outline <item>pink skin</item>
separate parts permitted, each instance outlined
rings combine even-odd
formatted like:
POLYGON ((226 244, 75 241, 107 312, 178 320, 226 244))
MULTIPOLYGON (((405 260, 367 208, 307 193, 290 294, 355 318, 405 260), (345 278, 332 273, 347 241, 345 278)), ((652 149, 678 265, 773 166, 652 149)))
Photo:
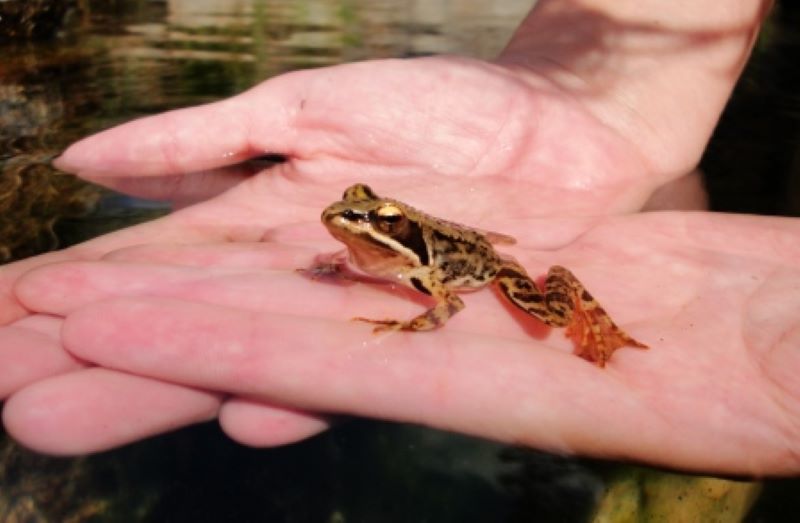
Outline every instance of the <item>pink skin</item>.
MULTIPOLYGON (((172 199, 189 206, 165 218, 102 237, 73 248, 10 265, 0 270, 0 318, 7 326, 0 338, 0 359, 23 371, 0 372, 0 391, 9 396, 2 416, 11 435, 42 452, 65 454, 96 451, 216 416, 231 437, 249 445, 274 445, 301 439, 327 427, 317 412, 342 412, 415 422, 552 449, 641 460, 688 468, 751 473, 790 473, 799 470, 797 360, 790 349, 799 342, 797 289, 800 281, 797 220, 680 213, 612 216, 638 209, 657 187, 693 167, 749 49, 752 26, 727 62, 716 57, 713 74, 679 82, 692 90, 684 95, 657 73, 687 59, 685 46, 673 59, 661 49, 650 96, 638 107, 648 77, 639 66, 616 71, 632 78, 621 90, 570 87, 571 76, 547 61, 521 66, 518 38, 497 64, 452 57, 361 63, 283 75, 229 100, 139 120, 81 141, 63 153, 59 167, 119 189, 172 199), (345 321, 349 316, 406 317, 420 309, 381 286, 336 286, 310 282, 293 273, 320 253, 338 248, 316 221, 320 211, 354 181, 370 182, 374 189, 451 219, 514 235, 521 243, 508 250, 536 274, 555 262, 571 267, 625 329, 652 347, 650 351, 620 350, 604 372, 569 354, 567 341, 503 310, 488 291, 466 296, 467 308, 438 333, 371 336, 369 327, 345 321), (232 163, 263 152, 284 153, 290 161, 252 177, 232 163)), ((561 58, 586 79, 593 74, 561 58)), ((729 35, 714 53, 737 39, 729 35)))
MULTIPOLYGON (((237 440, 256 445, 290 441, 324 428, 324 421, 303 412, 263 406, 274 402, 320 412, 343 412, 416 422, 544 448, 642 460, 695 469, 761 473, 789 473, 798 467, 800 391, 794 380, 800 363, 793 349, 800 340, 800 302, 797 298, 800 224, 796 220, 688 213, 653 213, 601 220, 563 247, 545 253, 524 246, 508 250, 538 273, 554 260, 573 268, 631 334, 651 345, 650 351, 620 350, 604 372, 574 357, 559 331, 527 332, 526 320, 506 314, 490 291, 466 295, 467 308, 436 333, 372 335, 369 327, 346 321, 350 316, 408 317, 420 308, 379 286, 359 284, 343 287, 310 281, 292 272, 297 260, 314 258, 306 248, 262 243, 220 246, 234 262, 208 265, 209 245, 140 247, 117 253, 112 261, 65 263, 36 269, 17 283, 17 296, 30 309, 68 318, 61 331, 62 341, 72 354, 97 364, 203 390, 218 390, 252 399, 246 405, 227 403, 221 423, 237 440), (618 238, 644 238, 640 243, 622 242, 618 238)), ((9 399, 5 414, 10 432, 35 448, 61 453, 102 448, 89 421, 115 419, 117 410, 97 408, 97 394, 86 394, 84 387, 95 387, 91 374, 40 381, 9 399), (72 438, 48 440, 37 412, 48 405, 47 424, 76 427, 72 438), (75 421, 77 411, 98 413, 75 421)), ((114 432, 115 443, 143 436, 144 432, 114 432)), ((172 427, 155 412, 147 429, 172 427)))

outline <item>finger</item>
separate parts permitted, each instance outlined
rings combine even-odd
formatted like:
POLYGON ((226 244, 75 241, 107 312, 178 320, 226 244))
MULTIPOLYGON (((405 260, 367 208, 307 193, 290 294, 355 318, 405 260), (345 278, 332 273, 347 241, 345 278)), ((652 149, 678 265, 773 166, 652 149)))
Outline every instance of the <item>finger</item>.
POLYGON ((76 262, 44 267, 30 272, 21 278, 15 289, 16 296, 27 309, 51 314, 64 315, 84 305, 113 297, 130 296, 153 296, 178 297, 255 309, 279 307, 293 307, 297 302, 306 303, 306 299, 297 300, 297 291, 312 283, 286 269, 277 273, 269 268, 261 267, 248 271, 224 268, 200 268, 169 265, 115 263, 110 262, 76 262))
POLYGON ((70 455, 101 451, 180 427, 213 419, 220 405, 220 397, 214 394, 138 376, 134 376, 100 368, 92 368, 43 380, 23 389, 7 400, 3 412, 3 421, 10 435, 26 446, 39 452, 58 455, 70 455))
POLYGON ((61 262, 80 260, 97 260, 110 252, 136 245, 149 244, 190 244, 196 242, 206 242, 221 241, 225 242, 248 241, 255 241, 264 237, 266 225, 250 221, 217 219, 212 223, 197 224, 197 216, 208 215, 219 217, 220 209, 210 210, 201 204, 181 212, 174 213, 168 216, 111 233, 88 241, 70 248, 30 258, 4 266, 0 272, 0 325, 6 324, 23 317, 29 312, 14 293, 14 287, 22 275, 36 268, 61 262))
POLYGON ((60 335, 60 331, 63 320, 64 319, 60 317, 42 314, 33 314, 14 322, 12 326, 30 330, 44 334, 54 339, 58 339, 60 335))
POLYGON ((222 267, 230 269, 291 270, 309 265, 319 253, 317 249, 278 243, 205 243, 206 244, 156 245, 139 245, 112 251, 103 257, 104 261, 135 263, 167 264, 197 267, 222 267))
MULTIPOLYGON (((14 292, 29 310, 64 316, 84 306, 112 298, 140 296, 178 299, 219 305, 252 311, 294 314, 325 318, 337 318, 341 323, 357 316, 410 318, 431 304, 426 296, 408 289, 385 285, 351 285, 334 282, 324 283, 299 275, 294 269, 308 265, 309 250, 286 247, 273 250, 268 246, 256 244, 251 248, 241 245, 218 251, 213 247, 206 251, 202 248, 165 249, 164 257, 185 255, 189 263, 202 264, 210 263, 210 267, 188 267, 148 263, 83 262, 52 265, 32 271, 20 280, 14 292), (216 266, 215 262, 228 263, 219 257, 231 253, 235 267, 216 266)), ((477 333, 499 333, 509 339, 527 339, 531 336, 541 338, 551 331, 542 324, 507 304, 507 314, 486 313, 498 309, 497 297, 487 292, 468 296, 469 309, 448 321, 448 328, 477 333)), ((567 340, 559 335, 553 343, 566 348, 567 340)), ((158 247, 144 249, 145 255, 158 254, 158 247)))
MULTIPOLYGON (((221 267, 203 268, 166 265, 107 262, 75 262, 42 267, 25 275, 14 289, 21 302, 29 309, 64 316, 84 306, 111 298, 141 296, 183 299, 257 311, 295 312, 309 315, 328 316, 334 314, 344 319, 350 318, 342 310, 352 309, 356 313, 359 305, 383 313, 387 308, 375 303, 387 293, 381 286, 363 286, 357 293, 343 292, 340 285, 328 285, 311 280, 296 273, 294 262, 268 254, 262 258, 255 250, 247 260, 254 265, 245 269, 221 267)), ((394 310, 406 315, 414 313, 414 304, 403 300, 394 300, 394 310)), ((415 294, 414 299, 424 299, 423 295, 415 294)))
POLYGON ((281 163, 280 158, 257 158, 237 164, 198 172, 161 176, 154 175, 148 177, 94 176, 90 173, 83 173, 83 177, 98 184, 129 195, 152 200, 165 200, 181 206, 207 200, 226 191, 246 179, 266 169, 272 168, 281 163))
MULTIPOLYGON (((228 308, 166 300, 120 300, 81 309, 67 319, 62 332, 68 349, 95 362, 200 387, 278 401, 312 411, 343 412, 425 424, 507 441, 523 442, 561 451, 572 449, 620 451, 621 419, 631 415, 635 401, 620 402, 622 383, 571 355, 552 350, 537 350, 533 343, 504 343, 501 350, 496 339, 447 331, 435 334, 394 334, 373 337, 367 329, 352 326, 343 328, 336 322, 273 314, 245 314, 228 308), (106 318, 101 326, 93 319, 100 309, 106 318), (580 383, 585 395, 577 395, 573 383, 580 383), (598 429, 587 435, 586 424, 598 429), (602 413, 594 407, 603 404, 602 413)), ((649 429, 640 436, 648 443, 649 429)))
POLYGON ((101 176, 93 177, 85 174, 85 178, 95 183, 125 194, 150 200, 165 201, 179 203, 183 206, 194 203, 207 200, 227 190, 254 174, 246 171, 233 171, 229 169, 220 169, 201 173, 192 173, 184 175, 141 177, 115 177, 101 176))
MULTIPOLYGON (((4 399, 22 388, 46 378, 86 368, 85 364, 76 359, 62 348, 58 338, 62 319, 39 315, 33 315, 17 322, 11 327, 0 328, 0 399, 4 399)), ((226 401, 220 411, 220 423, 225 431, 234 439, 244 444, 261 447, 276 446, 303 440, 326 429, 329 425, 325 418, 316 415, 239 398, 233 398, 226 401)), ((64 388, 62 393, 51 393, 58 397, 68 397, 83 388, 74 389, 74 380, 67 380, 56 384, 64 388)), ((93 438, 85 442, 87 452, 94 451, 97 443, 93 438)), ((86 408, 91 413, 95 406, 95 398, 89 395, 86 408)), ((95 380, 96 373, 84 373, 82 379, 95 380)), ((111 440, 107 444, 113 446, 124 443, 111 440)), ((57 448, 46 452, 62 453, 57 448)), ((102 410, 97 412, 98 416, 105 415, 102 410)), ((71 423, 65 418, 64 423, 71 423)), ((67 448, 66 453, 73 453, 67 448)))
POLYGON ((0 272, 0 326, 23 317, 29 312, 14 293, 13 288, 22 275, 38 267, 60 262, 98 259, 108 252, 120 249, 127 246, 153 242, 179 242, 186 243, 199 240, 204 233, 207 242, 214 231, 199 231, 183 226, 173 215, 111 233, 70 248, 33 257, 4 266, 0 272))
MULTIPOLYGON (((58 331, 53 329, 54 325, 44 325, 51 322, 41 322, 31 321, 35 316, 31 320, 0 328, 0 399, 6 398, 15 392, 32 383, 49 377, 74 371, 86 366, 64 350, 57 337, 58 331), (26 324, 35 325, 29 328, 26 324)), ((57 322, 59 329, 61 322, 52 318, 53 322, 57 322)))
MULTIPOLYGON (((560 452, 578 452, 599 456, 642 460, 687 468, 735 472, 751 466, 755 470, 787 470, 786 448, 775 444, 776 432, 743 433, 732 418, 728 423, 690 424, 695 412, 685 410, 686 395, 653 399, 654 390, 632 388, 628 382, 640 380, 644 371, 657 381, 671 378, 657 374, 658 355, 633 352, 620 353, 613 366, 602 371, 581 359, 532 342, 510 341, 445 329, 436 333, 392 333, 382 336, 371 335, 367 329, 335 322, 287 315, 248 313, 225 307, 160 299, 116 300, 80 309, 66 319, 62 332, 66 346, 77 355, 103 365, 199 387, 230 392, 316 412, 346 413, 417 423, 560 452), (741 456, 743 446, 752 450, 754 457, 744 465, 741 456), (95 318, 102 311, 106 320, 98 325, 95 318)), ((691 392, 703 390, 688 382, 691 392)))
POLYGON ((206 105, 177 110, 136 120, 86 138, 70 146, 54 163, 58 169, 92 178, 158 176, 190 173, 231 165, 265 153, 291 153, 293 140, 292 122, 300 106, 304 83, 299 77, 304 73, 294 73, 272 79, 249 91, 232 98, 206 105))
POLYGON ((329 423, 325 417, 306 413, 283 407, 278 407, 255 400, 243 398, 232 398, 225 402, 219 412, 219 422, 224 431, 234 440, 245 445, 256 447, 270 447, 294 443, 315 435, 329 428, 329 423))

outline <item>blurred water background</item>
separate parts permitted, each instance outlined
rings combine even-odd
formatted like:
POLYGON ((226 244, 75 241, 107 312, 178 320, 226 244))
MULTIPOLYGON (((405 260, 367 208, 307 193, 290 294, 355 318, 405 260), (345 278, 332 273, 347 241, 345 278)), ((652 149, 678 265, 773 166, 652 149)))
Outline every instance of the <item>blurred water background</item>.
MULTIPOLYGON (((9 261, 64 246, 168 212, 166 205, 111 193, 52 170, 47 164, 52 155, 80 137, 136 117, 227 97, 280 72, 377 57, 409 57, 438 53, 456 53, 485 58, 494 57, 532 4, 531 0, 480 1, 474 0, 317 0, 309 1, 223 0, 29 0, 0 2, 0 261, 9 261)), ((0 433, 0 521, 127 521, 446 522, 587 521, 632 521, 660 518, 666 521, 793 521, 800 508, 797 480, 776 480, 762 484, 678 475, 644 468, 555 456, 422 428, 364 420, 350 420, 309 441, 279 449, 249 449, 230 442, 212 422, 94 456, 59 460, 27 452, 0 433)), ((800 216, 800 103, 796 62, 799 43, 797 3, 783 2, 775 11, 701 164, 713 210, 800 216)))

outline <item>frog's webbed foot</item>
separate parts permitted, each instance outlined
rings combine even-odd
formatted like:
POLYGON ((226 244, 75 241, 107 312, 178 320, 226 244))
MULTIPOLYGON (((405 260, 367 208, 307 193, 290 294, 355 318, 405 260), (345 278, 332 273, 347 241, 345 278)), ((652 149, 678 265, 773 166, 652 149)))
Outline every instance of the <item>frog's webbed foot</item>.
POLYGON ((548 284, 555 279, 558 291, 567 295, 571 303, 572 311, 571 318, 567 326, 565 334, 577 344, 577 355, 603 368, 615 350, 626 346, 636 348, 647 349, 648 346, 634 339, 617 326, 608 314, 570 271, 560 266, 554 266, 548 272, 548 284))
POLYGON ((497 276, 501 291, 515 305, 549 325, 555 327, 566 327, 565 335, 577 344, 576 354, 585 359, 603 367, 615 350, 625 346, 640 348, 648 347, 629 336, 616 325, 605 311, 570 271, 560 266, 551 266, 545 281, 545 293, 540 292, 533 280, 529 278, 522 267, 508 260, 497 276))
POLYGON ((571 323, 567 327, 565 334, 578 345, 577 354, 587 360, 594 362, 599 366, 603 367, 615 350, 626 346, 636 348, 647 349, 648 346, 634 339, 617 326, 601 306, 591 296, 588 292, 584 292, 583 296, 577 299, 571 323))

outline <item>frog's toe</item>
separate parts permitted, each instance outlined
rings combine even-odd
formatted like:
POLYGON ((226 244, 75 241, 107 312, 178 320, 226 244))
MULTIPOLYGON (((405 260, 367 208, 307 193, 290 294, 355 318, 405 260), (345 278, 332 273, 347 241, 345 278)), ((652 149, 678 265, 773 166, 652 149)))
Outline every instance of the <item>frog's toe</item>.
POLYGON ((405 326, 404 322, 389 319, 385 320, 378 320, 360 317, 354 317, 351 321, 357 321, 369 323, 377 325, 373 330, 373 333, 377 334, 383 332, 389 331, 400 330, 405 326))

